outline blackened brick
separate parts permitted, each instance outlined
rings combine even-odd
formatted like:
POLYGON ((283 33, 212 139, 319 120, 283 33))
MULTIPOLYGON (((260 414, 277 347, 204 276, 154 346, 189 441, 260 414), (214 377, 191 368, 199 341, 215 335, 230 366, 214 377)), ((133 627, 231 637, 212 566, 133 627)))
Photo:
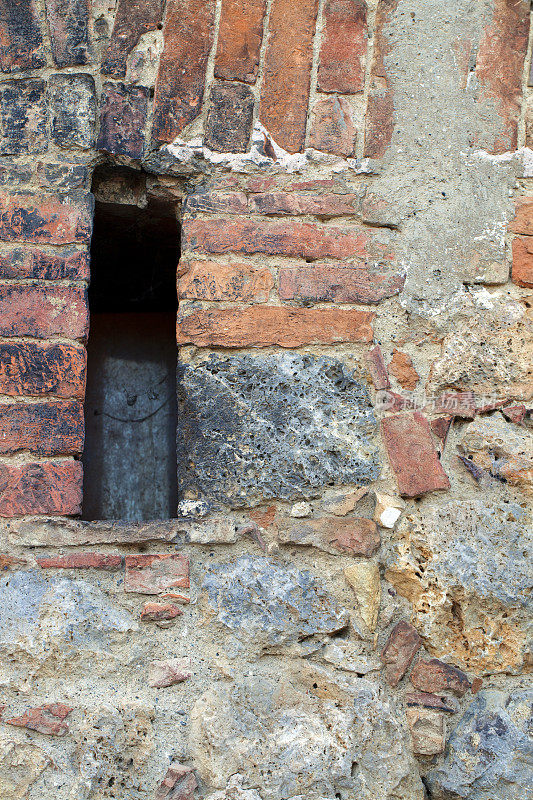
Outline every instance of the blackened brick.
POLYGON ((39 78, 26 80, 8 81, 0 83, 0 155, 19 155, 23 153, 43 153, 48 147, 46 103, 45 96, 45 82, 39 78))
POLYGON ((63 344, 41 344, 26 342, 2 342, 0 346, 0 393, 12 396, 40 396, 53 395, 66 398, 83 398, 85 389, 86 353, 84 348, 63 344))
POLYGON ((66 67, 86 64, 89 60, 89 13, 88 0, 46 0, 46 13, 50 34, 52 54, 57 67, 66 67))
POLYGON ((206 126, 205 145, 215 151, 240 153, 247 152, 250 138, 253 119, 254 103, 254 97, 252 92, 247 86, 236 83, 224 83, 213 86, 210 98, 211 103, 206 126))
POLYGON ((95 85, 92 76, 81 73, 79 74, 59 74, 51 76, 49 82, 49 91, 51 115, 51 135, 57 146, 68 149, 74 147, 86 149, 95 145, 96 108, 95 85))
POLYGON ((60 251, 48 251, 41 249, 30 249, 10 248, 0 251, 0 278, 14 278, 48 280, 87 280, 89 276, 89 256, 87 252, 67 248, 60 251))
POLYGON ((46 58, 44 53, 42 35, 37 13, 36 0, 0 0, 0 30, 2 34, 0 40, 0 69, 5 72, 12 72, 24 70, 37 69, 46 65, 46 58))
POLYGON ((0 404, 0 454, 11 454, 24 449, 41 456, 74 455, 82 452, 84 437, 84 423, 83 404, 77 401, 58 401, 29 403, 13 402, 0 404))
POLYGON ((119 0, 111 39, 102 66, 102 73, 117 78, 125 78, 126 74, 128 56, 136 46, 141 36, 150 31, 156 30, 161 21, 162 15, 162 0, 119 0))
POLYGON ((140 159, 143 153, 145 142, 145 129, 148 111, 149 91, 146 87, 127 86, 122 83, 109 83, 104 83, 101 103, 100 120, 100 130, 97 147, 112 154, 128 156, 133 159, 140 159))
POLYGON ((90 239, 92 228, 93 200, 92 196, 75 194, 62 197, 51 195, 33 195, 28 193, 10 194, 1 193, 0 198, 0 241, 13 242, 29 242, 49 244, 60 244, 85 243, 90 239))

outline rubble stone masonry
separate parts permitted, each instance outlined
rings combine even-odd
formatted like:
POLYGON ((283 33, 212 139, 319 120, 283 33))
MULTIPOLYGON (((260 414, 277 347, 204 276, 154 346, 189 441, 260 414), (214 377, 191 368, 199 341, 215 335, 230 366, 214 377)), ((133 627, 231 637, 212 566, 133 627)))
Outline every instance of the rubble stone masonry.
POLYGON ((529 0, 0 0, 0 766, 0 797, 5 800, 511 800, 531 797, 531 655, 527 635, 531 604, 533 222, 533 74, 529 0), (177 275, 179 505, 173 520, 80 522, 90 250, 95 202, 91 190, 94 168, 103 165, 137 171, 138 190, 116 169, 112 202, 180 204, 181 254, 177 275))

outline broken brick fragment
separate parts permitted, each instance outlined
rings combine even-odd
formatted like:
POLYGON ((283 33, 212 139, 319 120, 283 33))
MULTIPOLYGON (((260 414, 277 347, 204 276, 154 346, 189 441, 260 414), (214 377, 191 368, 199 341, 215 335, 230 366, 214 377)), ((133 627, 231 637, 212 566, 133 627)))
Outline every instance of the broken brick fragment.
POLYGON ((156 555, 129 555, 125 557, 125 591, 143 594, 160 594, 176 588, 189 588, 189 560, 185 556, 170 554, 158 554, 156 555))
POLYGON ((398 482, 400 494, 409 497, 416 497, 432 491, 450 488, 450 482, 443 469, 432 440, 428 420, 418 412, 388 416, 382 420, 383 436, 390 462, 398 482))
POLYGON ((393 628, 386 644, 382 652, 381 658, 385 666, 385 676, 389 684, 395 688, 401 679, 405 674, 422 644, 421 638, 414 627, 406 621, 402 620, 393 628))
POLYGON ((411 682, 416 688, 428 693, 444 691, 449 691, 461 697, 470 689, 471 684, 466 674, 461 670, 438 659, 434 658, 427 661, 421 660, 417 663, 412 672, 410 678, 411 682))
POLYGON ((146 602, 143 608, 140 617, 141 621, 148 622, 168 621, 182 615, 183 611, 178 607, 170 603, 164 603, 146 602))
POLYGON ((20 716, 9 719, 3 720, 7 724, 25 728, 49 735, 62 736, 68 732, 69 727, 65 720, 73 709, 65 704, 59 703, 53 703, 29 709, 20 716))

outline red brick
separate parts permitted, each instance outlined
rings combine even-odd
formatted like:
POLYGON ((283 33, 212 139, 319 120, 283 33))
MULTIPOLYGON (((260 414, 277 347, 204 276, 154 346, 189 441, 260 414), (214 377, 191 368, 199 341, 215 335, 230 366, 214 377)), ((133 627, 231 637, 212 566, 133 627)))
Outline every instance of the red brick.
POLYGON ((507 406, 502 409, 502 412, 506 418, 515 423, 519 424, 523 422, 526 416, 527 412, 526 406, 522 404, 513 405, 507 406))
POLYGON ((165 688, 184 681, 191 677, 190 667, 190 663, 189 659, 183 659, 174 658, 166 660, 154 660, 149 664, 148 677, 148 682, 151 687, 156 688, 165 688))
POLYGON ((331 549, 345 554, 370 557, 379 549, 381 542, 379 531, 374 521, 366 518, 341 518, 333 516, 314 519, 303 519, 284 523, 279 525, 279 541, 303 546, 310 545, 325 549, 331 549))
POLYGON ((379 0, 375 20, 374 47, 370 81, 370 89, 365 120, 365 139, 364 156, 378 158, 382 157, 390 144, 394 127, 394 106, 393 93, 388 77, 385 65, 385 58, 390 52, 392 48, 385 34, 385 29, 398 5, 398 0, 379 0))
POLYGON ((289 215, 309 215, 326 218, 357 215, 360 211, 361 200, 358 194, 307 194, 296 192, 272 191, 253 195, 249 198, 249 210, 254 213, 266 215, 278 215, 282 216, 289 215))
POLYGON ((361 265, 344 265, 339 267, 316 262, 311 266, 292 268, 279 268, 279 295, 282 300, 296 299, 306 301, 322 302, 327 301, 345 303, 376 303, 386 298, 399 294, 403 287, 405 279, 403 276, 392 274, 381 267, 374 268, 361 265))
POLYGON ((169 554, 159 554, 155 555, 130 555, 125 557, 125 591, 146 594, 159 594, 170 591, 176 588, 189 588, 189 560, 185 556, 169 554))
POLYGON ((441 455, 445 447, 449 431, 454 418, 451 414, 446 416, 439 417, 431 421, 430 425, 433 435, 437 438, 439 445, 439 450, 441 455))
POLYGON ((182 609, 170 603, 152 603, 145 603, 140 616, 141 620, 146 622, 151 621, 169 621, 183 614, 182 609))
POLYGON ((259 116, 260 120, 278 145, 290 153, 300 152, 304 149, 313 52, 313 41, 319 0, 301 0, 296 4, 291 0, 273 0, 270 15, 270 31, 266 50, 259 116))
POLYGON ((61 245, 65 244, 86 242, 90 239, 92 228, 92 205, 88 196, 76 197, 68 196, 60 197, 49 195, 36 196, 28 194, 7 195, 3 193, 0 197, 0 240, 10 242, 30 242, 61 245))
POLYGON ((5 554, 0 554, 0 570, 3 571, 12 569, 17 570, 27 565, 27 561, 25 559, 19 558, 5 554))
POLYGON ((161 0, 119 0, 110 42, 104 57, 102 67, 102 73, 117 78, 122 78, 126 77, 127 58, 138 43, 141 36, 150 31, 156 30, 161 21, 162 15, 162 5, 161 0))
POLYGON ((209 191, 207 192, 196 192, 187 196, 186 203, 187 211, 205 213, 248 214, 248 200, 246 194, 241 191, 209 191))
POLYGON ((68 732, 69 727, 65 720, 73 709, 65 704, 57 703, 53 703, 34 708, 30 708, 20 716, 9 719, 3 720, 7 724, 26 728, 43 734, 61 736, 68 732))
POLYGON ((512 265, 511 278, 512 282, 519 286, 526 288, 533 288, 533 238, 523 236, 519 236, 514 239, 512 243, 512 265))
POLYGON ((531 236, 533 233, 533 198, 529 197, 522 197, 516 203, 514 219, 509 223, 509 228, 512 232, 531 236))
POLYGON ((342 94, 352 94, 363 90, 365 77, 365 60, 367 48, 367 6, 365 0, 328 0, 324 9, 324 19, 325 25, 324 36, 320 51, 318 74, 318 89, 323 92, 338 92, 342 94))
POLYGON ((60 68, 86 64, 89 60, 90 49, 89 34, 89 5, 88 0, 46 0, 46 15, 50 34, 52 54, 56 65, 60 68))
POLYGON ((68 398, 83 398, 85 389, 86 357, 85 349, 63 344, 41 344, 21 342, 0 342, 0 393, 14 396, 19 395, 35 396, 52 395, 68 398))
POLYGON ((194 794, 198 784, 191 767, 185 767, 174 761, 168 769, 164 779, 157 789, 153 800, 194 800, 194 794))
POLYGON ((408 707, 422 707, 450 713, 455 713, 458 709, 455 701, 449 698, 439 696, 431 693, 421 692, 408 692, 405 696, 405 700, 408 707))
POLYGON ((178 315, 177 336, 178 345, 190 343, 200 346, 241 347, 253 346, 260 347, 275 345, 283 347, 297 347, 307 344, 327 344, 337 342, 371 342, 373 313, 359 310, 319 309, 292 309, 268 306, 255 306, 241 309, 199 310, 187 316, 183 313, 178 315))
POLYGON ((212 219, 208 221, 196 220, 185 221, 183 232, 183 250, 220 254, 231 252, 249 254, 260 253, 274 255, 282 255, 314 260, 322 258, 358 258, 365 261, 374 242, 369 230, 356 226, 332 227, 309 223, 289 222, 256 222, 241 220, 237 221, 220 219, 212 219))
POLYGON ((227 80, 235 80, 253 84, 256 80, 258 71, 263 33, 263 21, 266 9, 266 0, 222 0, 222 6, 214 71, 215 77, 227 80))
POLYGON ((469 390, 464 392, 445 392, 436 398, 433 410, 437 413, 448 412, 451 416, 466 419, 473 419, 476 412, 475 399, 473 391, 469 390))
POLYGON ((405 674, 422 644, 422 640, 414 627, 407 622, 402 620, 394 627, 382 652, 381 658, 385 666, 385 676, 389 684, 394 687, 397 686, 401 679, 405 674))
POLYGON ((390 382, 382 352, 380 347, 377 345, 366 353, 365 357, 372 381, 376 390, 381 390, 390 388, 390 382))
POLYGON ((522 77, 528 45, 530 6, 529 0, 495 0, 493 18, 484 31, 478 50, 476 62, 476 76, 478 83, 478 102, 487 104, 490 109, 495 103, 501 120, 498 131, 491 136, 489 141, 483 140, 483 145, 489 152, 497 154, 516 149, 517 143, 518 120, 520 113, 522 77))
POLYGON ((449 691, 462 697, 470 687, 471 685, 466 674, 459 669, 434 658, 427 661, 422 660, 417 663, 410 676, 411 683, 417 688, 425 692, 430 692, 449 691))
POLYGON ((215 4, 214 0, 168 0, 165 20, 164 35, 165 40, 155 87, 153 137, 156 142, 163 143, 172 142, 182 131, 200 113, 204 92, 207 64, 213 39, 215 4))
POLYGON ((60 461, 27 463, 18 465, 0 464, 0 517, 14 517, 39 514, 62 515, 76 515, 81 513, 82 485, 82 462, 71 460, 60 461))
POLYGON ((88 331, 88 313, 86 289, 82 287, 20 285, 0 283, 0 336, 11 337, 30 336, 36 338, 47 338, 58 335, 74 339, 86 338, 88 331))
POLYGON ((355 156, 357 137, 357 130, 354 122, 352 109, 348 101, 340 97, 329 97, 317 101, 314 106, 308 145, 316 150, 345 157, 351 157, 355 156))
POLYGON ((415 412, 386 417, 382 421, 382 432, 390 462, 397 479, 400 493, 402 496, 415 497, 436 490, 449 488, 450 483, 441 465, 432 440, 428 421, 422 414, 415 412))
POLYGON ((87 280, 89 276, 89 253, 68 248, 59 252, 55 251, 48 252, 40 249, 10 249, 0 251, 0 278, 40 279, 45 280, 87 280))
POLYGON ((37 562, 42 569, 99 569, 109 571, 120 569, 122 562, 122 557, 119 555, 112 555, 88 552, 86 553, 74 553, 62 556, 38 557, 37 562))
POLYGON ((141 86, 127 86, 122 83, 105 82, 103 86, 100 114, 100 128, 97 146, 98 150, 103 150, 114 155, 123 155, 133 159, 140 159, 143 155, 145 144, 145 129, 147 120, 149 97, 149 89, 141 86))
POLYGON ((84 417, 82 404, 76 401, 68 402, 52 402, 28 403, 11 402, 0 404, 0 453, 8 454, 23 450, 27 450, 39 455, 74 455, 82 452, 84 437, 84 417))
POLYGON ((36 0, 0 0, 0 29, 2 33, 0 40, 0 70, 4 72, 24 71, 41 68, 46 65, 46 58, 43 47, 42 35, 38 15, 36 0))
POLYGON ((415 408, 415 404, 412 399, 389 390, 378 392, 377 403, 380 407, 381 411, 397 412, 398 411, 415 408))
POLYGON ((189 268, 178 281, 178 295, 180 299, 220 301, 237 301, 263 303, 268 300, 269 293, 274 284, 273 278, 269 269, 251 264, 223 264, 216 262, 181 259, 180 268, 184 263, 189 268))
POLYGON ((389 364, 389 371, 397 380, 404 389, 411 391, 415 389, 419 380, 419 376, 414 367, 411 359, 409 355, 394 348, 392 358, 389 364))

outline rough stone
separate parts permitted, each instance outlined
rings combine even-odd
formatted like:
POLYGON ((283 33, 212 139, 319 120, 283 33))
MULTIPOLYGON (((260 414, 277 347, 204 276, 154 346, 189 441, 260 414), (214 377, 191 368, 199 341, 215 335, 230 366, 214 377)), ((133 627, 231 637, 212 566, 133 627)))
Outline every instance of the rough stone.
POLYGON ((49 80, 49 98, 51 114, 51 134, 54 141, 60 148, 79 148, 86 149, 95 146, 96 116, 96 91, 93 77, 87 74, 60 74, 52 75, 49 80))
POLYGON ((353 117, 352 109, 348 101, 340 96, 332 98, 324 98, 316 101, 313 107, 312 125, 309 136, 309 146, 320 151, 350 158, 354 156, 357 140, 357 129, 353 117))
POLYGON ((374 521, 383 527, 393 529, 398 521, 406 504, 399 498, 382 493, 376 491, 375 495, 376 503, 374 513, 374 521))
POLYGON ((254 95, 248 87, 241 84, 224 82, 213 86, 210 96, 210 108, 207 119, 204 140, 205 145, 216 152, 244 153, 248 150, 252 127, 254 108, 254 95))
POLYGON ((519 689, 509 694, 498 690, 482 691, 468 707, 450 737, 443 764, 430 772, 427 778, 432 797, 436 800, 447 800, 452 797, 464 800, 490 800, 494 797, 496 786, 498 800, 514 800, 518 798, 529 798, 531 793, 531 769, 533 761, 533 753, 528 728, 531 724, 531 690, 519 689))
POLYGON ((431 437, 429 424, 426 418, 417 411, 412 414, 403 414, 387 417, 382 420, 382 432, 388 455, 397 479, 400 494, 409 497, 416 497, 432 491, 450 488, 450 483, 441 465, 431 437))
POLYGON ((382 660, 385 665, 385 676, 389 684, 395 688, 409 668, 416 654, 422 645, 422 641, 415 628, 403 620, 396 624, 391 632, 381 656, 382 660))
POLYGON ((271 559, 248 556, 242 556, 233 562, 211 567, 207 572, 202 585, 211 614, 223 625, 232 631, 239 641, 245 642, 260 652, 279 652, 282 648, 314 635, 322 636, 345 628, 348 623, 347 613, 339 609, 333 598, 325 591, 317 578, 308 571, 279 565, 271 559))
POLYGON ((32 154, 45 152, 48 146, 47 123, 47 114, 45 98, 45 82, 41 79, 26 79, 28 80, 6 81, 0 83, 0 155, 20 155, 26 153, 32 154))
POLYGON ((363 561, 359 561, 345 568, 344 574, 355 595, 358 605, 360 616, 370 632, 376 630, 381 599, 381 592, 379 566, 375 562, 363 561))
POLYGON ((377 476, 379 468, 375 441, 376 423, 367 393, 341 362, 333 359, 286 353, 259 358, 247 355, 222 358, 213 356, 207 361, 190 366, 182 365, 179 380, 182 409, 178 422, 178 460, 182 492, 237 506, 252 504, 255 497, 293 499, 313 496, 322 487, 332 482, 342 484, 371 482, 377 476))
POLYGON ((435 710, 426 708, 408 707, 406 710, 407 721, 411 732, 413 751, 416 755, 431 756, 438 755, 444 751, 446 734, 446 725, 445 718, 443 714, 435 710))
POLYGON ((326 518, 310 519, 297 523, 282 523, 278 525, 278 537, 280 542, 306 546, 312 546, 330 553, 342 553, 361 556, 372 556, 380 546, 380 537, 376 525, 372 520, 361 518, 352 518, 324 517, 326 518))
POLYGON ((41 748, 32 742, 18 742, 1 735, 0 740, 0 792, 3 800, 19 800, 27 795, 30 788, 39 778, 42 773, 52 762, 50 756, 41 748))
POLYGON ((457 668, 436 659, 432 659, 428 661, 420 660, 415 666, 410 677, 411 683, 417 688, 425 692, 451 691, 461 697, 467 692, 471 685, 466 674, 457 668))

